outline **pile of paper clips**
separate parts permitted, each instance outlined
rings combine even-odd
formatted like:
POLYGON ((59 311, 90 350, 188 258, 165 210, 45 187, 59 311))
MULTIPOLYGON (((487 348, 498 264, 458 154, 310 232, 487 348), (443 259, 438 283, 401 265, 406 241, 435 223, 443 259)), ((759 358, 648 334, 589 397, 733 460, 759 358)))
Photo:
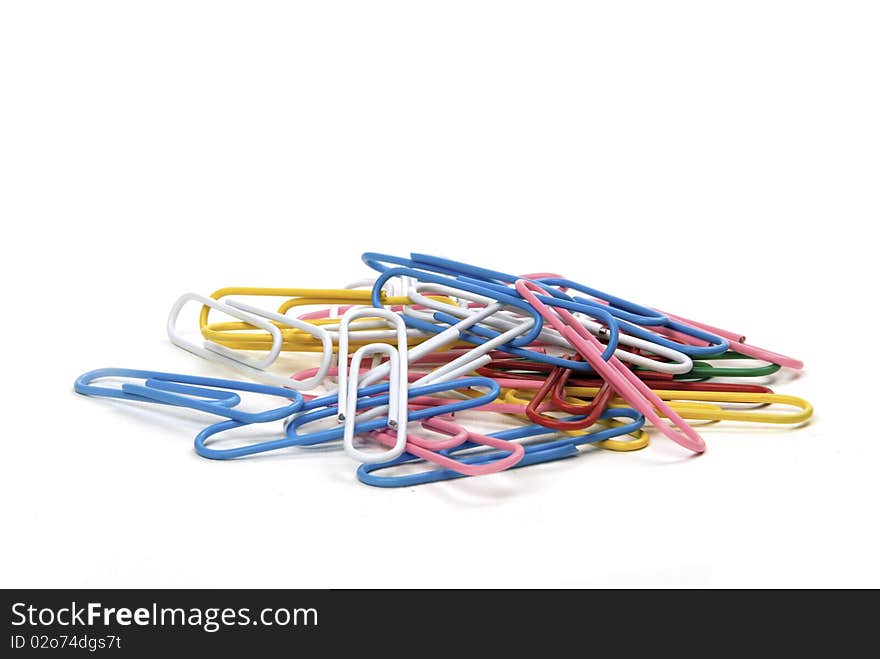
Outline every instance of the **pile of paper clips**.
POLYGON ((209 297, 188 293, 174 303, 166 326, 171 342, 192 353, 232 368, 255 382, 126 369, 102 369, 83 374, 74 387, 81 394, 191 408, 223 419, 204 428, 195 438, 196 453, 210 459, 232 459, 274 450, 339 443, 359 463, 357 478, 370 486, 399 487, 486 474, 579 456, 586 445, 613 451, 638 451, 650 443, 644 424, 693 453, 705 451, 705 441, 686 420, 802 425, 813 413, 810 404, 800 398, 775 394, 766 385, 743 382, 746 378, 767 378, 783 368, 802 369, 802 362, 746 343, 743 336, 612 296, 556 274, 538 273, 517 276, 419 253, 406 258, 367 252, 362 260, 379 275, 342 289, 222 288, 209 297), (284 421, 277 438, 218 447, 218 435, 247 425, 284 421), (321 353, 319 366, 291 374, 277 371, 281 352, 321 353), (201 304, 199 343, 187 340, 178 329, 178 317, 186 303, 201 304), (278 398, 284 403, 259 413, 243 409, 242 392, 278 398), (381 474, 383 469, 418 462, 421 470, 381 474), (471 428, 489 418, 503 430, 478 432, 471 428), (283 298, 274 312, 252 302, 283 298), (213 310, 235 320, 210 321, 213 310), (766 409, 774 405, 795 408, 780 412, 766 409))

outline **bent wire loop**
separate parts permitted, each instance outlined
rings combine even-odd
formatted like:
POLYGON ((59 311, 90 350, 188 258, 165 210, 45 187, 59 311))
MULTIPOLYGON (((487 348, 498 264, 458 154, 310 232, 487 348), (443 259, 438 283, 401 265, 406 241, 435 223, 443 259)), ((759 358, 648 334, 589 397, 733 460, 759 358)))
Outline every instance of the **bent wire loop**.
POLYGON ((594 424, 608 406, 614 392, 608 383, 604 383, 590 402, 585 404, 571 404, 558 394, 558 390, 563 389, 566 381, 572 370, 556 367, 542 384, 525 408, 525 413, 532 422, 552 429, 561 430, 579 429, 586 428, 594 424), (541 409, 541 405, 546 399, 551 394, 555 408, 568 413, 583 416, 580 420, 564 420, 549 416, 541 409))
POLYGON ((89 396, 99 396, 185 407, 228 418, 243 424, 263 423, 287 418, 299 410, 304 402, 303 395, 296 391, 254 383, 190 375, 120 368, 106 368, 87 372, 76 379, 74 388, 77 393, 89 396), (235 408, 241 401, 236 391, 241 391, 289 399, 288 404, 260 412, 249 412, 235 408), (104 378, 128 378, 145 380, 143 385, 124 382, 118 387, 96 386, 93 381, 104 378))
POLYGON ((168 336, 173 344, 193 354, 235 369, 256 379, 264 379, 267 375, 265 370, 276 360, 280 353, 282 345, 282 337, 279 328, 268 320, 210 298, 194 293, 186 293, 174 303, 168 317, 166 327, 168 336), (246 355, 210 340, 204 340, 202 346, 186 339, 177 329, 177 321, 184 306, 190 301, 194 301, 240 319, 248 324, 266 330, 272 336, 272 344, 266 355, 259 359, 246 355))
MULTIPOLYGON (((744 366, 717 366, 711 363, 700 361, 695 361, 691 370, 685 373, 676 374, 675 378, 680 380, 701 379, 721 377, 726 378, 738 378, 765 377, 778 372, 782 367, 778 364, 772 363, 744 366)), ((728 352, 712 357, 712 361, 733 360, 741 360, 746 359, 750 361, 755 361, 736 351, 728 351, 728 352)))
POLYGON ((340 323, 338 351, 340 362, 338 373, 337 419, 344 423, 343 433, 344 451, 354 459, 364 462, 378 462, 395 458, 403 452, 406 441, 406 431, 408 416, 408 353, 406 327, 399 315, 384 309, 362 308, 351 309, 344 314, 340 323), (389 357, 390 368, 388 426, 401 429, 392 448, 382 453, 368 453, 354 447, 355 421, 360 367, 363 357, 368 354, 384 354, 389 357), (349 326, 353 319, 367 315, 378 316, 395 326, 397 337, 397 349, 382 343, 373 343, 360 347, 354 354, 347 369, 343 361, 348 353, 349 326))

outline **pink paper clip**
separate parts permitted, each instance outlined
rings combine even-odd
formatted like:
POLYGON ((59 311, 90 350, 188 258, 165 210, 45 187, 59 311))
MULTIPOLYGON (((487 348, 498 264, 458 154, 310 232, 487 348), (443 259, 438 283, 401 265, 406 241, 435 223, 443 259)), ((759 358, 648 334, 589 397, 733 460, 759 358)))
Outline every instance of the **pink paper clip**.
POLYGON ((661 433, 680 445, 696 453, 703 453, 706 449, 705 441, 673 409, 664 402, 641 380, 636 376, 613 354, 607 362, 602 359, 603 345, 565 309, 552 309, 539 300, 534 292, 546 293, 545 289, 535 282, 521 279, 515 283, 517 291, 581 354, 600 376, 611 384, 615 391, 635 409, 642 413, 661 433), (665 422, 658 412, 666 416, 672 423, 665 422))
MULTIPOLYGON (((408 433, 405 452, 461 474, 473 476, 500 472, 514 466, 522 460, 526 450, 522 445, 514 442, 472 432, 451 421, 438 417, 434 417, 422 421, 422 427, 450 436, 449 440, 433 440, 408 433), (466 464, 435 451, 444 448, 453 448, 465 442, 469 441, 475 444, 488 446, 510 453, 505 457, 485 463, 477 464, 466 464)), ((383 430, 370 433, 373 438, 386 445, 392 445, 396 440, 396 431, 383 430)))
POLYGON ((730 342, 730 349, 747 356, 799 370, 804 368, 804 363, 800 360, 746 343, 746 337, 729 331, 663 311, 657 310, 678 322, 692 326, 718 335, 730 342))

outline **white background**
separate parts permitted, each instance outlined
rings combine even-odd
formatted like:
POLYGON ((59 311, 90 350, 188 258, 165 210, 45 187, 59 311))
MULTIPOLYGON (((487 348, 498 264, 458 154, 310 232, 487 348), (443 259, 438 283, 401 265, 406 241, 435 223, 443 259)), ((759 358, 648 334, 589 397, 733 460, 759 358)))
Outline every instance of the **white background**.
POLYGON ((320 2, 176 2, 8 2, 0 7, 0 211, 4 292, 0 586, 287 586, 879 586, 877 388, 870 338, 877 328, 875 231, 880 175, 880 12, 872 2, 320 2), (357 483, 352 462, 341 454, 279 454, 232 462, 203 461, 191 448, 204 417, 85 399, 71 392, 77 374, 106 365, 231 376, 169 345, 163 335, 166 312, 178 294, 233 285, 335 287, 369 274, 358 258, 364 250, 437 253, 510 271, 554 270, 624 296, 746 333, 755 343, 800 356, 808 365, 801 378, 787 377, 777 390, 809 398, 817 408, 813 424, 798 430, 719 426, 705 429, 709 452, 693 460, 663 439, 635 454, 592 453, 564 463, 432 486, 384 491, 357 483))

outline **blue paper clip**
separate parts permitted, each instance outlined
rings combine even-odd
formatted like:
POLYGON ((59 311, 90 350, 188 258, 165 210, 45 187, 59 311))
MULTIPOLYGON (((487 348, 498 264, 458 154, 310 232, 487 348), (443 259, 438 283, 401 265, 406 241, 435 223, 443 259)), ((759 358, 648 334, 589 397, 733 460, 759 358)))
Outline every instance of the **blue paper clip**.
MULTIPOLYGON (((667 318, 663 313, 617 296, 611 295, 575 282, 570 282, 570 287, 597 298, 607 301, 609 305, 603 305, 593 300, 582 298, 573 298, 559 291, 549 292, 554 297, 581 302, 588 305, 610 310, 616 317, 644 325, 655 325, 664 324, 667 318)), ((431 266, 442 269, 462 279, 477 282, 481 281, 487 286, 510 291, 509 285, 522 277, 490 270, 477 266, 441 257, 418 253, 411 253, 412 262, 417 264, 413 267, 426 267, 431 266)), ((533 281, 543 281, 541 278, 533 281)), ((551 304, 550 300, 545 303, 551 304)))
MULTIPOLYGON (((620 329, 632 335, 678 351, 692 357, 710 357, 722 354, 729 349, 729 342, 724 338, 699 328, 687 325, 664 316, 662 322, 651 323, 655 326, 662 326, 693 337, 706 342, 707 346, 697 346, 674 341, 640 326, 649 324, 642 322, 635 324, 621 314, 617 313, 620 329)), ((567 279, 557 278, 539 278, 534 281, 549 291, 556 290, 548 287, 561 286, 593 295, 594 290, 567 279)), ((574 297, 575 302, 590 303, 588 299, 580 297, 574 297)))
MULTIPOLYGON (((443 274, 470 283, 493 289, 497 292, 518 295, 508 286, 523 277, 516 275, 497 271, 445 258, 419 253, 412 253, 409 259, 379 253, 367 252, 362 255, 362 259, 368 266, 381 273, 390 268, 385 263, 443 274)), ((582 298, 577 301, 589 306, 608 310, 614 315, 628 321, 645 325, 655 325, 662 324, 668 319, 663 313, 653 309, 572 281, 572 288, 606 301, 609 305, 604 305, 592 300, 582 298)), ((572 297, 558 290, 549 290, 548 294, 561 300, 576 301, 572 297)), ((546 304, 552 304, 551 300, 544 300, 546 304)))
POLYGON ((87 372, 76 379, 74 387, 76 392, 84 395, 107 397, 185 407, 228 418, 244 424, 269 422, 289 417, 300 409, 304 401, 301 393, 289 389, 246 382, 181 374, 117 368, 105 368, 87 372), (280 407, 260 412, 248 412, 234 408, 242 401, 236 391, 243 391, 285 398, 293 402, 280 407), (92 384, 94 380, 108 377, 135 378, 145 380, 144 385, 123 382, 119 388, 97 386, 92 384))
MULTIPOLYGON (((605 309, 621 321, 620 327, 628 333, 678 351, 693 357, 709 357, 721 354, 728 350, 729 342, 724 338, 707 331, 672 320, 663 313, 616 296, 611 295, 569 279, 553 277, 540 277, 533 280, 544 287, 549 296, 537 296, 546 304, 569 308, 557 300, 564 299, 599 309, 605 309), (665 327, 707 342, 708 346, 694 346, 673 341, 663 336, 645 329, 639 325, 665 327), (567 288, 609 302, 607 306, 593 299, 567 295, 553 287, 567 288)), ((482 285, 500 292, 510 293, 512 289, 506 285, 514 283, 519 277, 440 257, 423 254, 413 253, 411 261, 417 267, 434 267, 448 273, 456 273, 460 281, 475 285, 482 285)), ((375 258, 370 260, 375 263, 375 258)))
MULTIPOLYGON (((660 312, 616 296, 611 295, 566 278, 542 277, 533 280, 544 287, 549 296, 537 296, 546 304, 570 308, 557 300, 565 299, 597 309, 605 309, 620 321, 620 328, 628 333, 678 351, 692 357, 709 357, 721 354, 728 350, 729 342, 724 338, 707 331, 672 320, 660 312), (708 346, 695 346, 673 341, 663 336, 645 329, 639 325, 662 326, 707 342, 708 346), (605 306, 593 299, 565 294, 553 287, 558 286, 568 288, 608 302, 605 306)), ((506 285, 514 283, 519 277, 435 256, 413 253, 411 261, 418 267, 434 267, 449 273, 457 272, 459 281, 475 285, 482 285, 500 292, 511 293, 512 289, 506 285)))
MULTIPOLYGON (((531 280, 542 285, 547 294, 537 297, 546 304, 592 315, 611 327, 605 314, 610 314, 619 321, 621 329, 630 334, 680 352, 691 357, 708 358, 722 354, 729 349, 729 342, 724 338, 707 331, 672 320, 660 312, 619 297, 608 294, 569 279, 549 277, 541 277, 531 280), (640 326, 663 326, 706 342, 707 346, 695 346, 674 341, 640 326), (568 295, 554 287, 565 287, 607 301, 608 305, 602 304, 594 299, 568 295)), ((482 287, 484 295, 489 295, 490 290, 501 296, 519 296, 509 285, 521 277, 431 255, 413 253, 409 259, 383 254, 367 252, 361 256, 365 263, 382 274, 393 269, 384 263, 391 263, 422 271, 439 272, 456 278, 459 286, 482 287)), ((592 371, 590 367, 582 362, 580 366, 564 365, 575 370, 592 371)), ((483 328, 475 328, 475 333, 479 333, 483 328)), ((522 355, 532 359, 534 355, 522 355)))
MULTIPOLYGON (((607 419, 624 417, 634 419, 631 423, 557 440, 525 446, 525 456, 512 469, 574 457, 580 454, 577 446, 597 442, 632 433, 640 429, 644 423, 644 417, 635 410, 628 408, 610 408, 604 412, 600 418, 607 419)), ((397 459, 383 463, 360 465, 357 470, 357 478, 365 484, 380 487, 408 487, 423 484, 469 477, 453 470, 441 468, 418 473, 396 476, 383 476, 372 473, 404 464, 424 461, 405 453, 397 459)), ((500 439, 511 440, 565 434, 539 425, 529 425, 524 427, 494 433, 490 435, 500 439)), ((498 458, 499 451, 491 451, 461 458, 461 462, 468 464, 480 464, 498 458)), ((440 451, 448 455, 477 446, 473 443, 467 442, 451 450, 440 451)), ((574 420, 585 418, 580 416, 567 419, 574 420)))
MULTIPOLYGON (((219 422, 202 430, 195 439, 195 450, 200 456, 212 459, 233 459, 268 451, 295 446, 309 446, 343 439, 343 426, 306 434, 297 434, 297 430, 306 424, 337 415, 337 394, 333 394, 306 402, 300 414, 288 423, 285 437, 227 449, 214 449, 207 445, 208 440, 219 433, 246 425, 235 421, 219 422)), ((412 421, 423 419, 444 414, 449 414, 494 402, 500 393, 500 386, 489 378, 474 376, 447 382, 411 387, 409 391, 410 399, 450 390, 474 387, 487 387, 489 391, 473 398, 452 401, 448 404, 410 411, 408 417, 412 421)), ((387 404, 389 399, 387 382, 360 389, 357 410, 387 404)), ((387 427, 387 419, 376 418, 355 423, 355 432, 360 433, 387 427)))

